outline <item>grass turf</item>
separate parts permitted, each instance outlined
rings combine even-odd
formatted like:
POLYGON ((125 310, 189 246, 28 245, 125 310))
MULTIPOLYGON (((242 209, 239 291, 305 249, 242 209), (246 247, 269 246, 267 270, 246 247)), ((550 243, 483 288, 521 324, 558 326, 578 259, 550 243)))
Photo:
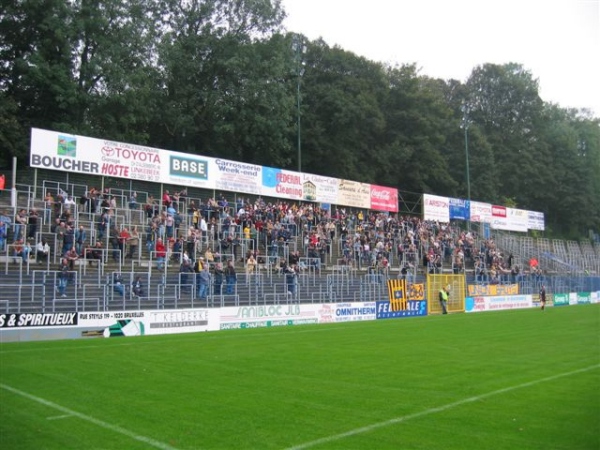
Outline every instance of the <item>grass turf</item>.
POLYGON ((0 447, 10 449, 293 449, 485 449, 598 449, 600 417, 600 308, 597 304, 573 307, 551 308, 543 312, 538 309, 294 327, 222 331, 217 333, 4 344, 0 345, 0 447))

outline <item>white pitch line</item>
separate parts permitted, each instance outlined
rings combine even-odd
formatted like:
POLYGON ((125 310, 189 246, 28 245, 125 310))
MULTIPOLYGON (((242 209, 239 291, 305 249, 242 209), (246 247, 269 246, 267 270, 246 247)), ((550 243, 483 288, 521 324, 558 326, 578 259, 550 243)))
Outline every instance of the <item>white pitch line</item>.
POLYGON ((167 444, 145 436, 139 435, 133 432, 123 428, 75 411, 52 402, 25 392, 4 384, 0 384, 0 388, 4 389, 8 391, 57 410, 69 415, 73 416, 116 433, 123 435, 158 449, 165 450, 178 450, 178 449, 167 444))
POLYGON ((448 410, 455 407, 474 402, 490 397, 523 388, 529 387, 534 385, 585 372, 600 368, 600 364, 589 367, 544 378, 501 389, 476 396, 471 397, 438 407, 429 409, 416 413, 361 427, 342 433, 325 437, 287 448, 286 450, 302 450, 342 439, 399 423, 448 410))
POLYGON ((66 414, 62 415, 49 417, 47 417, 47 420, 58 420, 66 418, 73 417, 71 414, 66 414))

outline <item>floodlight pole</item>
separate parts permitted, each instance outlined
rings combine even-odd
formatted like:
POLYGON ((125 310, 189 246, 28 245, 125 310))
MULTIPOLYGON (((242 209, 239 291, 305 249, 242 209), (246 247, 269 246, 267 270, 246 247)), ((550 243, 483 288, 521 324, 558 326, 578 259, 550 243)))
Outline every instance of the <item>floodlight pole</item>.
POLYGON ((297 152, 298 172, 302 172, 301 151, 301 79, 304 72, 302 56, 306 51, 306 47, 303 42, 303 37, 296 33, 293 38, 293 48, 295 52, 296 71, 297 81, 297 152))
MULTIPOLYGON (((470 122, 468 116, 469 109, 467 105, 463 105, 462 109, 463 113, 462 126, 464 129, 465 153, 466 157, 466 171, 467 193, 467 199, 470 203, 471 198, 470 179, 469 149, 468 146, 468 130, 470 122)), ((470 231, 470 216, 467 222, 468 228, 470 231)))

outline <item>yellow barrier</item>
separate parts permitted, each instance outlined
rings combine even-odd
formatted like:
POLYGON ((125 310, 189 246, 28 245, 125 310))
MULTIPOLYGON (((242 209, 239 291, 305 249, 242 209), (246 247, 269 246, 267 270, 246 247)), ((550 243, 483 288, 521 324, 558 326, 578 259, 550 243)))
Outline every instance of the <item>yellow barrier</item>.
POLYGON ((456 274, 427 274, 427 294, 428 314, 442 314, 442 308, 439 301, 439 293, 441 289, 450 284, 450 292, 447 304, 448 312, 465 312, 465 292, 466 280, 464 275, 456 274))

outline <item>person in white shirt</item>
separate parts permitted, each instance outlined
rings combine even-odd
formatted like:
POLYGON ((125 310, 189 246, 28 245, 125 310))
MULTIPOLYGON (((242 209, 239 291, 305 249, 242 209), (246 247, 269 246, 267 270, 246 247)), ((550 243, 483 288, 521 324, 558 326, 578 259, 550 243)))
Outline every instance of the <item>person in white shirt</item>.
POLYGON ((35 256, 36 262, 40 263, 47 262, 48 260, 48 255, 50 255, 50 247, 44 238, 35 246, 35 256))

